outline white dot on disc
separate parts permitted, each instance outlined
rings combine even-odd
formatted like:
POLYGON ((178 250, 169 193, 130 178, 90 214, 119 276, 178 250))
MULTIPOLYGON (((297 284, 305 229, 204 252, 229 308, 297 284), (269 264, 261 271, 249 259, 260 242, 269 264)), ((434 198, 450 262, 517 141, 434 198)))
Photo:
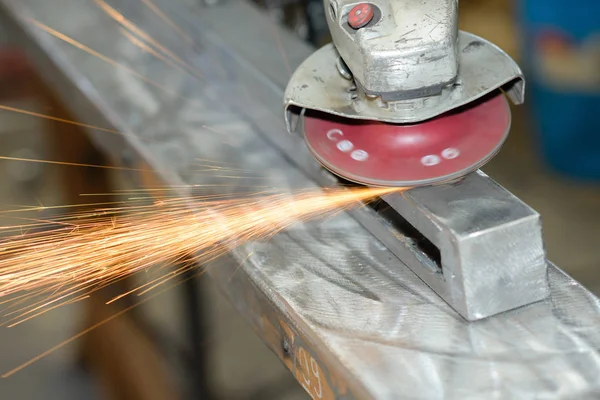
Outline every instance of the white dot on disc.
POLYGON ((422 157, 421 162, 424 166, 433 166, 439 164, 441 160, 437 155, 429 155, 422 157))
POLYGON ((339 129, 330 129, 326 134, 326 135, 329 140, 335 140, 335 137, 336 135, 343 136, 343 132, 339 129))
POLYGON ((340 151, 347 152, 353 149, 354 146, 353 145, 350 141, 346 140, 341 140, 343 141, 338 142, 337 147, 340 151))
POLYGON ((357 161, 364 161, 368 158, 368 154, 366 151, 362 150, 358 149, 360 150, 356 150, 351 153, 351 158, 357 161))
POLYGON ((458 149, 454 148, 450 147, 452 148, 446 148, 446 149, 442 151, 442 157, 444 157, 446 159, 452 159, 456 158, 460 155, 460 151, 458 149))

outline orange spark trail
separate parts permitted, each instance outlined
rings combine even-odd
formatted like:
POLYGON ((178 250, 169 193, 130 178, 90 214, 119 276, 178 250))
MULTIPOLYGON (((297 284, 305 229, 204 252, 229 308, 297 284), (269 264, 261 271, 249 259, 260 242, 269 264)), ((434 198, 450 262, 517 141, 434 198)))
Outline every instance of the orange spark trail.
POLYGON ((194 44, 194 40, 188 35, 180 28, 166 15, 150 0, 140 0, 160 18, 172 28, 176 33, 190 44, 194 44))
POLYGON ((57 350, 64 347, 103 325, 116 319, 137 307, 146 303, 174 287, 184 282, 195 278, 203 273, 205 271, 200 271, 200 272, 174 284, 165 288, 149 297, 146 298, 134 304, 123 309, 118 312, 83 330, 71 337, 54 346, 46 351, 34 357, 15 368, 1 375, 2 378, 8 378, 45 357, 57 350))
POLYGON ((38 361, 47 356, 55 351, 80 338, 97 328, 119 317, 150 299, 146 299, 141 302, 128 307, 95 324, 84 330, 44 352, 8 372, 3 374, 1 378, 7 378, 22 370, 28 366, 38 361))
POLYGON ((125 16, 109 5, 103 0, 94 0, 97 6, 102 9, 105 13, 132 33, 156 48, 179 63, 185 64, 182 60, 154 39, 143 30, 138 27, 125 17, 125 16))
POLYGON ((124 28, 120 28, 121 33, 133 44, 140 48, 142 50, 150 54, 159 59, 165 63, 183 72, 187 72, 185 70, 175 63, 168 58, 153 49, 141 40, 124 28))
POLYGON ((272 194, 259 193, 235 198, 195 197, 166 199, 151 205, 105 209, 69 215, 57 220, 61 225, 45 231, 35 231, 13 236, 0 243, 0 296, 4 298, 4 316, 9 318, 2 324, 13 326, 60 305, 72 302, 135 273, 150 268, 166 269, 162 276, 114 299, 135 293, 141 295, 179 276, 194 266, 188 264, 175 270, 164 268, 165 264, 180 262, 183 255, 194 254, 203 262, 211 260, 246 242, 267 239, 297 222, 332 216, 382 195, 401 190, 396 188, 338 188, 340 189, 302 191, 292 194, 272 194))
POLYGON ((73 125, 81 127, 88 128, 109 133, 120 134, 120 132, 115 130, 99 127, 92 125, 81 123, 74 121, 62 118, 55 117, 48 115, 25 110, 17 108, 4 105, 0 105, 0 110, 3 110, 23 114, 36 117, 55 121, 73 125))
POLYGON ((130 168, 114 166, 102 165, 90 164, 78 163, 66 162, 35 159, 22 158, 18 157, 0 156, 0 160, 17 161, 22 161, 32 163, 37 163, 57 165, 71 166, 82 167, 95 168, 117 170, 126 171, 149 172, 154 172, 153 170, 145 169, 130 168))
POLYGON ((147 33, 125 17, 125 16, 109 5, 103 0, 94 0, 97 6, 101 9, 114 20, 134 35, 138 37, 141 41, 133 42, 144 49, 144 45, 146 50, 151 49, 142 42, 146 42, 158 50, 158 53, 150 50, 150 53, 156 56, 160 59, 164 61, 164 58, 159 53, 161 53, 183 67, 199 79, 202 79, 202 74, 154 39, 147 33))
POLYGON ((154 81, 150 79, 138 72, 96 51, 68 36, 61 33, 38 21, 33 19, 29 19, 30 22, 39 28, 51 35, 83 51, 108 63, 115 67, 120 68, 146 82, 170 94, 178 96, 178 94, 154 81))

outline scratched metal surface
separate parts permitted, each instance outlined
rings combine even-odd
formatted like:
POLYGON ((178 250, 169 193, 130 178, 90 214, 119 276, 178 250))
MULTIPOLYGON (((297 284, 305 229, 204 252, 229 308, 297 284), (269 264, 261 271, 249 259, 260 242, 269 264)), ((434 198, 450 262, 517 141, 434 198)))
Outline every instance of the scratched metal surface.
MULTIPOLYGON (((343 366, 350 379, 376 399, 461 399, 598 398, 600 394, 600 301, 552 265, 548 272, 552 296, 546 301, 475 323, 466 323, 356 222, 346 214, 324 221, 300 224, 268 241, 245 244, 234 252, 242 270, 282 313, 300 320, 308 335, 343 366)), ((288 72, 278 48, 284 40, 292 69, 307 53, 308 49, 284 34, 277 41, 270 21, 238 2, 203 10, 182 1, 163 0, 154 2, 194 39, 191 45, 140 1, 120 0, 109 3, 194 69, 169 64, 135 46, 93 0, 2 0, 22 23, 35 41, 107 120, 124 132, 127 144, 148 159, 171 184, 227 184, 220 190, 235 191, 263 185, 287 190, 316 186, 265 139, 264 133, 286 135, 280 99, 288 72), (118 67, 63 42, 28 23, 30 17, 77 40, 156 82, 151 84, 118 67), (244 179, 235 179, 225 172, 201 172, 200 159, 231 163, 243 171, 244 179), (255 47, 233 45, 237 42, 254 41, 255 47), (247 26, 234 23, 243 20, 247 26)), ((119 159, 126 146, 119 147, 109 133, 95 132, 93 136, 119 159)), ((301 142, 290 139, 296 150, 296 159, 311 159, 301 142)), ((55 70, 48 69, 48 80, 57 79, 55 70)), ((83 118, 87 112, 73 104, 83 118)))

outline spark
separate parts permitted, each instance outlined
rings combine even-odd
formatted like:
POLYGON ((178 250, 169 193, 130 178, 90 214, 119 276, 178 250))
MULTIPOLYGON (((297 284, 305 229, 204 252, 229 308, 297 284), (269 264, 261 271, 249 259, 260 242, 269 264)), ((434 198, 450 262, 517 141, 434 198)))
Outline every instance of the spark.
POLYGON ((108 15, 126 29, 136 36, 149 43, 163 53, 174 59, 177 63, 186 64, 183 61, 153 38, 143 30, 130 21, 125 16, 109 5, 103 0, 94 0, 97 6, 103 10, 108 15))
POLYGON ((47 350, 8 372, 3 374, 1 378, 7 378, 11 376, 45 357, 57 350, 78 339, 97 328, 119 317, 128 312, 132 309, 138 306, 143 302, 146 302, 151 299, 146 299, 141 302, 125 308, 105 319, 89 327, 75 335, 47 350))
MULTIPOLYGON (((13 235, 0 240, 0 316, 0 326, 13 327, 57 308, 87 299, 95 292, 139 272, 158 271, 158 276, 107 301, 111 303, 130 295, 142 296, 175 280, 201 264, 219 257, 244 243, 266 240, 299 222, 327 218, 364 204, 383 195, 404 190, 400 188, 352 188, 302 190, 291 193, 278 193, 272 189, 242 195, 167 196, 174 189, 162 188, 131 190, 119 194, 137 196, 127 202, 95 203, 96 209, 71 212, 50 220, 23 218, 24 224, 4 228, 13 235), (151 191, 161 195, 161 200, 148 203, 151 191), (131 201, 143 203, 130 205, 131 201)), ((96 4, 120 25, 121 33, 135 45, 175 68, 182 67, 198 78, 200 72, 168 50, 103 0, 95 0, 96 4)), ((178 94, 132 69, 37 21, 30 19, 31 23, 47 33, 170 94, 178 94)), ((104 324, 156 296, 151 296, 94 325, 2 376, 9 376, 104 324)), ((113 133, 119 132, 0 105, 1 109, 113 133)), ((149 170, 5 157, 0 158, 6 160, 137 171, 149 170)), ((140 0, 189 43, 193 41, 149 0, 140 0)), ((233 174, 221 176, 233 179, 250 179, 238 175, 244 172, 227 165, 212 165, 206 170, 233 174)), ((13 214, 23 211, 58 209, 71 206, 48 207, 40 205, 19 210, 0 211, 3 215, 19 219, 13 214)), ((291 74, 291 68, 275 26, 275 37, 287 69, 291 74)), ((209 126, 202 127, 222 134, 209 126)), ((75 208, 87 206, 78 203, 75 208)))
MULTIPOLYGON (((194 196, 167 198, 155 203, 100 209, 69 214, 52 221, 37 220, 37 229, 14 235, 0 243, 0 295, 5 298, 5 325, 15 326, 50 309, 82 299, 94 292, 141 271, 181 262, 183 255, 195 254, 203 262, 213 260, 243 243, 267 239, 288 228, 297 222, 330 217, 382 195, 401 190, 397 188, 338 188, 325 190, 317 189, 285 193, 258 192, 235 197, 194 196), (26 305, 22 306, 25 300, 34 300, 26 305)), ((169 269, 159 277, 114 298, 110 302, 133 294, 142 295, 180 276, 193 267, 187 264, 175 270, 169 269)))
POLYGON ((188 35, 181 29, 165 14, 150 0, 141 0, 143 4, 147 6, 150 9, 161 19, 175 31, 176 33, 190 44, 195 44, 193 39, 188 35))
POLYGON ((205 272, 203 270, 164 288, 160 291, 146 298, 141 300, 134 304, 125 308, 106 318, 84 329, 78 333, 63 341, 58 344, 7 372, 1 375, 2 378, 7 378, 13 375, 63 347, 73 342, 94 330, 120 317, 133 309, 150 301, 178 285, 195 278, 205 272))
POLYGON ((78 41, 34 19, 28 19, 32 24, 51 35, 105 62, 115 67, 122 69, 132 75, 172 95, 179 96, 178 94, 129 67, 118 62, 99 52, 94 50, 78 41))
POLYGON ((71 166, 91 168, 95 168, 117 170, 126 171, 149 172, 155 172, 152 170, 146 169, 130 168, 114 166, 106 165, 89 164, 47 160, 5 156, 0 156, 0 160, 17 161, 21 161, 33 163, 38 163, 56 165, 71 166))
MULTIPOLYGON (((164 61, 168 58, 186 69, 189 73, 202 80, 202 74, 196 69, 184 61, 153 38, 146 32, 140 28, 118 11, 109 5, 103 0, 95 0, 96 5, 115 21, 121 25, 125 29, 131 33, 127 36, 133 43, 151 54, 164 61), (152 48, 158 49, 156 51, 152 48)), ((170 61, 166 63, 173 65, 170 61)))
MULTIPOLYGON (((132 68, 109 57, 58 31, 30 17, 28 21, 33 25, 54 37, 84 52, 128 73, 132 76, 157 88, 174 97, 189 101, 193 104, 204 105, 196 99, 185 96, 153 80, 132 68)), ((164 48, 143 31, 139 30, 135 25, 124 23, 129 20, 123 18, 117 22, 123 22, 130 33, 123 35, 135 45, 148 52, 169 65, 174 66, 172 60, 183 66, 189 74, 198 80, 202 79, 201 72, 189 64, 185 62, 164 48), (140 36, 148 42, 159 46, 167 56, 161 55, 156 51, 141 41, 140 36), (137 35, 137 38, 131 35, 137 35)), ((61 121, 80 125, 71 121, 65 120, 61 121)), ((59 120, 58 118, 51 117, 47 119, 59 120)), ((112 18, 118 17, 108 13, 112 18)), ((92 128, 98 129, 97 127, 89 126, 92 128)))
POLYGON ((149 46, 141 40, 124 28, 120 28, 121 33, 133 44, 138 47, 142 50, 150 54, 159 59, 170 66, 179 70, 185 72, 180 66, 173 62, 168 58, 158 52, 149 46))
POLYGON ((44 114, 38 113, 4 105, 0 105, 0 110, 3 110, 23 114, 36 117, 55 121, 82 127, 100 131, 117 134, 121 134, 118 131, 87 124, 81 123, 74 121, 62 118, 60 118, 44 114))

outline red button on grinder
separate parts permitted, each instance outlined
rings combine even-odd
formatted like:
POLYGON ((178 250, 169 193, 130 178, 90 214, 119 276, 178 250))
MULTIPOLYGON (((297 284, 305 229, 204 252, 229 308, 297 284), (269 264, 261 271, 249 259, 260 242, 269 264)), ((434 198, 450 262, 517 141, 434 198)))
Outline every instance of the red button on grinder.
POLYGON ((373 6, 367 3, 361 3, 352 8, 348 15, 348 24, 354 29, 359 29, 367 25, 374 17, 374 13, 373 6))

